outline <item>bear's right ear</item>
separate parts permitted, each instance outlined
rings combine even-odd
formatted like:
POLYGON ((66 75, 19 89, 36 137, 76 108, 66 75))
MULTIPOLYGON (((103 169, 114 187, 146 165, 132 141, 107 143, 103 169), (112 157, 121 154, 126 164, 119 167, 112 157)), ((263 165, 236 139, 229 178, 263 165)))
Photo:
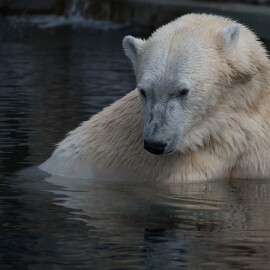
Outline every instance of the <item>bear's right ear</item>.
POLYGON ((136 59, 137 59, 138 52, 144 42, 142 39, 131 37, 133 36, 125 36, 122 43, 124 50, 125 54, 130 60, 133 66, 135 67, 136 63, 136 59))

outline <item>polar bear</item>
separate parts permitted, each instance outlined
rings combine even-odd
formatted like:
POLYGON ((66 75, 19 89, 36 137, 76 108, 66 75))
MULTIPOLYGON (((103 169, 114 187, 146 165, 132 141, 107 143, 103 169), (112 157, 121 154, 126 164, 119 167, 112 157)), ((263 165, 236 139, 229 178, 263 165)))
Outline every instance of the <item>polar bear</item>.
POLYGON ((177 182, 190 182, 224 178, 267 178, 270 174, 270 64, 265 50, 256 36, 246 27, 229 19, 220 16, 201 14, 188 14, 177 19, 158 29, 146 40, 128 36, 123 39, 123 47, 126 55, 130 60, 135 71, 137 88, 70 132, 64 140, 60 142, 53 154, 40 168, 52 174, 83 178, 101 178, 177 182))

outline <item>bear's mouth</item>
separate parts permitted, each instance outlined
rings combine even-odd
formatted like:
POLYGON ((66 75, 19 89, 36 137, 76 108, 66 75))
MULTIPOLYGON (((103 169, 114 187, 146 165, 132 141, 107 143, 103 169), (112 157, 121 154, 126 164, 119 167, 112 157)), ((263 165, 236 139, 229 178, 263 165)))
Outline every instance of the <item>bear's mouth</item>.
POLYGON ((155 153, 148 150, 146 150, 152 154, 159 156, 165 155, 164 156, 173 154, 175 151, 176 150, 167 151, 169 152, 159 153, 155 153))
POLYGON ((157 149, 153 149, 149 147, 149 148, 144 147, 145 150, 152 154, 160 156, 163 155, 169 155, 173 153, 174 151, 175 153, 175 149, 173 150, 168 150, 162 151, 157 149))
POLYGON ((159 156, 164 154, 164 152, 159 152, 155 150, 149 149, 145 149, 152 154, 156 155, 160 155, 159 156))

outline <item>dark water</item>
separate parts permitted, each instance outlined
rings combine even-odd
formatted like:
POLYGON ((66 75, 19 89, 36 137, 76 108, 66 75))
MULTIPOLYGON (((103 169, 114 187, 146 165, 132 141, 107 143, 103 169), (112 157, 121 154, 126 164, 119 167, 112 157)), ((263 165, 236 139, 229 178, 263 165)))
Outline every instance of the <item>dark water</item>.
POLYGON ((65 133, 134 87, 134 79, 128 62, 124 57, 121 47, 121 39, 125 34, 145 35, 138 30, 89 22, 82 24, 63 25, 56 18, 52 21, 45 18, 37 17, 31 19, 23 18, 0 19, 0 220, 0 269, 177 269, 270 269, 270 181, 252 181, 210 182, 201 184, 148 185, 115 184, 51 177, 42 173, 33 167, 48 158, 56 143, 64 137, 65 133))

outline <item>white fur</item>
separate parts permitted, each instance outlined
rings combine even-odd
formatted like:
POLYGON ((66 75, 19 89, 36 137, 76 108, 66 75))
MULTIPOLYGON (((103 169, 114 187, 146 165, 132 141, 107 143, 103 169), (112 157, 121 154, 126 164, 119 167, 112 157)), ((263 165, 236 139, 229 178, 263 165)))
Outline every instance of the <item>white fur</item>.
POLYGON ((175 151, 172 155, 154 156, 143 149, 143 135, 144 119, 149 112, 155 112, 154 105, 150 111, 144 109, 137 90, 135 90, 102 111, 73 131, 60 143, 50 159, 40 166, 50 173, 85 178, 97 177, 120 178, 131 180, 172 181, 199 181, 208 179, 232 177, 265 178, 270 176, 270 64, 266 53, 257 38, 249 29, 226 18, 212 15, 191 14, 182 17, 158 29, 149 39, 144 41, 129 37, 124 39, 123 46, 135 69, 138 88, 145 88, 148 94, 154 97, 159 106, 157 111, 161 119, 169 110, 170 120, 173 116, 180 115, 173 119, 173 125, 180 127, 172 132, 172 122, 168 120, 160 127, 159 136, 169 141, 178 132, 182 132, 175 151), (168 99, 184 87, 190 88, 190 94, 185 102, 181 102, 181 113, 175 109, 178 105, 173 101, 174 106, 168 99), (162 108, 167 108, 164 113, 162 108))
POLYGON ((122 46, 123 46, 124 51, 126 55, 130 60, 133 64, 134 65, 135 65, 138 52, 139 52, 140 46, 141 46, 143 42, 141 39, 135 38, 131 36, 126 36, 123 40, 122 46))
POLYGON ((235 23, 232 24, 228 26, 223 30, 223 34, 224 38, 225 46, 230 47, 230 48, 235 46, 237 43, 239 39, 240 33, 240 25, 235 23))

